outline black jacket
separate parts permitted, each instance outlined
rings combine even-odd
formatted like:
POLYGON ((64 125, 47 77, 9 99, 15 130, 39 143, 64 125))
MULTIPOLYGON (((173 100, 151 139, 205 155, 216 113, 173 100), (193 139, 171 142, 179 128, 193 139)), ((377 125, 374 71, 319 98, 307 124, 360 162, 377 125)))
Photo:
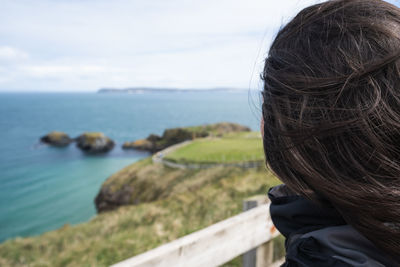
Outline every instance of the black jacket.
POLYGON ((268 195, 271 201, 270 211, 273 222, 282 235, 286 237, 285 245, 286 249, 286 261, 282 266, 289 267, 296 266, 341 266, 373 267, 388 266, 400 266, 400 265, 390 261, 386 254, 380 251, 367 239, 344 221, 340 215, 332 206, 326 205, 323 208, 304 198, 294 194, 284 185, 280 185, 270 189, 268 195))

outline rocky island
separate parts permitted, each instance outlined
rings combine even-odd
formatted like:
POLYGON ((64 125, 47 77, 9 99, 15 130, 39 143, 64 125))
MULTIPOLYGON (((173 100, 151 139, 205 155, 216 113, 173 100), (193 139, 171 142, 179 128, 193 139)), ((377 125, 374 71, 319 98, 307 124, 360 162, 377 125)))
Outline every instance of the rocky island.
POLYGON ((104 153, 109 151, 113 148, 115 144, 113 140, 106 136, 102 133, 98 132, 87 132, 83 134, 76 138, 77 146, 78 147, 82 150, 89 153, 104 153))
POLYGON ((100 132, 86 132, 75 138, 70 138, 66 133, 57 131, 53 131, 40 138, 40 141, 46 144, 53 146, 61 147, 66 146, 73 142, 76 142, 77 147, 83 151, 89 153, 104 153, 109 151, 114 148, 115 142, 100 132))
POLYGON ((66 133, 57 131, 53 131, 41 137, 40 140, 42 142, 50 145, 57 146, 61 147, 69 145, 72 141, 73 143, 73 139, 69 137, 66 133))

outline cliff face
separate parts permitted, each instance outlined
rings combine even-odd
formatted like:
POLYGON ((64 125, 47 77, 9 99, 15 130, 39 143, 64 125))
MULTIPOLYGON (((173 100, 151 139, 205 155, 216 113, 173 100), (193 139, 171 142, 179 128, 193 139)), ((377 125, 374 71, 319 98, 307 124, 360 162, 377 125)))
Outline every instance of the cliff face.
POLYGON ((232 175, 234 173, 239 173, 243 171, 238 168, 232 167, 217 167, 205 170, 181 169, 173 169, 160 164, 155 164, 148 158, 126 167, 120 171, 109 177, 103 185, 95 200, 96 207, 98 212, 113 210, 124 205, 132 205, 164 199, 185 192, 190 192, 198 189, 208 184, 232 175))
POLYGON ((190 175, 194 175, 195 171, 186 171, 167 168, 160 164, 153 164, 150 158, 149 158, 125 167, 125 168, 109 177, 103 185, 95 200, 96 207, 98 212, 112 210, 122 205, 137 204, 145 202, 149 202, 168 197, 174 190, 174 182, 181 180, 190 175))
POLYGON ((250 128, 234 123, 223 122, 221 123, 211 124, 191 127, 179 128, 166 129, 161 137, 154 134, 149 135, 146 139, 142 139, 131 142, 126 142, 122 145, 124 149, 135 149, 149 151, 153 153, 157 152, 175 144, 189 140, 210 136, 221 136, 225 134, 233 132, 237 132, 250 131, 250 128))

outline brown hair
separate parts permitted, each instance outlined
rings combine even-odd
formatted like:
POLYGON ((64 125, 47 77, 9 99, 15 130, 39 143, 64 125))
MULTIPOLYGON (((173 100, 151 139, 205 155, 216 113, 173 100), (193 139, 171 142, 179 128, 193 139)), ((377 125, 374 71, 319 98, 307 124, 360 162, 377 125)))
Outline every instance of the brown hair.
POLYGON ((270 48, 262 76, 264 83, 263 97, 264 149, 268 166, 290 189, 311 199, 329 201, 342 215, 345 220, 381 249, 396 259, 400 258, 400 9, 388 3, 378 0, 333 0, 305 8, 279 31, 270 48))

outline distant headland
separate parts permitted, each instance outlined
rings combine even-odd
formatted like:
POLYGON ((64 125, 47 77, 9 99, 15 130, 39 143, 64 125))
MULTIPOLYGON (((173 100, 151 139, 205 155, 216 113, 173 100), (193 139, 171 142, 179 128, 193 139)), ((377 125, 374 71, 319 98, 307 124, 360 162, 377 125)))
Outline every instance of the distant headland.
POLYGON ((244 91, 247 89, 237 88, 227 88, 223 87, 219 88, 215 88, 193 89, 189 89, 169 88, 165 88, 143 87, 133 87, 131 88, 102 88, 97 91, 97 93, 121 93, 138 94, 150 92, 150 93, 165 92, 211 92, 209 91, 216 92, 214 91, 221 92, 239 92, 244 91))

